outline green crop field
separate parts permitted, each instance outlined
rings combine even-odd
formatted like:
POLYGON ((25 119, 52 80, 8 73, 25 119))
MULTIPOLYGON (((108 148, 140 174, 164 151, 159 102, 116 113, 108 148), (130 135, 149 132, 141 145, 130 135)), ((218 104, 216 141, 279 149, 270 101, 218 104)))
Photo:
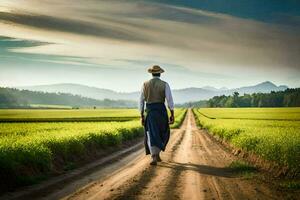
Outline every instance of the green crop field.
POLYGON ((265 120, 281 120, 296 121, 300 121, 300 108, 205 108, 199 110, 199 112, 204 114, 205 115, 209 118, 226 119, 244 119, 265 120))
POLYGON ((200 126, 204 127, 211 133, 220 138, 228 141, 235 146, 251 152, 253 152, 267 160, 274 161, 284 166, 288 166, 290 168, 299 172, 300 168, 300 108, 203 108, 199 109, 193 109, 200 126))
MULTIPOLYGON (((134 120, 123 122, 75 122, 30 122, 0 123, 0 162, 1 178, 6 178, 10 181, 6 182, 12 186, 19 185, 28 184, 35 181, 37 177, 56 171, 60 168, 67 166, 75 160, 90 156, 91 152, 112 147, 117 146, 124 142, 143 135, 143 130, 138 117, 138 111, 131 109, 104 109, 100 110, 0 110, 1 118, 14 118, 23 119, 32 118, 36 119, 51 118, 67 118, 106 117, 134 117, 134 120)), ((185 109, 175 109, 175 115, 176 119, 175 123, 172 127, 179 127, 184 118, 186 111, 185 109)))
POLYGON ((137 109, 83 109, 73 110, 51 109, 0 109, 0 122, 59 122, 72 121, 70 122, 77 121, 126 121, 136 119, 139 117, 139 113, 137 109))

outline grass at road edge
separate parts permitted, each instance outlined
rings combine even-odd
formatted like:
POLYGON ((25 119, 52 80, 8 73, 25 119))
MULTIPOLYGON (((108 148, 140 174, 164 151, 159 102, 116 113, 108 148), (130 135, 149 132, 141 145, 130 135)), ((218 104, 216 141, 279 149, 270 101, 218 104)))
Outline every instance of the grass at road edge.
POLYGON ((244 178, 246 179, 250 179, 254 177, 258 171, 257 168, 248 163, 244 161, 238 160, 232 162, 228 165, 228 169, 229 168, 235 172, 233 173, 236 173, 240 175, 244 178))

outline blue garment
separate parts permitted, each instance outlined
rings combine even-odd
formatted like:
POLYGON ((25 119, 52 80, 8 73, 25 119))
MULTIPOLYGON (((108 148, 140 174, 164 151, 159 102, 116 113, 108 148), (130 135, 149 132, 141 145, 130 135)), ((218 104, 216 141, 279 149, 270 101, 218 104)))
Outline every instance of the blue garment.
POLYGON ((148 104, 147 102, 146 106, 146 110, 145 129, 145 146, 146 154, 149 154, 150 152, 149 148, 147 144, 147 131, 149 131, 150 138, 150 142, 151 146, 155 146, 164 151, 167 144, 169 140, 170 135, 170 131, 167 111, 164 103, 154 103, 148 104))

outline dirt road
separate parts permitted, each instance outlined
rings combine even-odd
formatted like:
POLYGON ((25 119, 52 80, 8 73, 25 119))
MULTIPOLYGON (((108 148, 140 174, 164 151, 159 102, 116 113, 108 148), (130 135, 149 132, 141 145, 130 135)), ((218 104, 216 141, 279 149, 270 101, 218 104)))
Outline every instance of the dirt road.
POLYGON ((174 130, 166 151, 161 156, 163 161, 156 166, 149 166, 150 158, 143 155, 143 150, 135 154, 135 158, 122 166, 111 174, 104 180, 100 180, 96 181, 68 196, 64 199, 81 200, 86 199, 90 200, 107 199, 189 199, 187 200, 198 199, 283 199, 284 197, 271 190, 267 185, 239 177, 233 171, 228 169, 227 166, 236 159, 221 146, 210 138, 204 131, 197 129, 194 117, 190 109, 181 129, 174 130))

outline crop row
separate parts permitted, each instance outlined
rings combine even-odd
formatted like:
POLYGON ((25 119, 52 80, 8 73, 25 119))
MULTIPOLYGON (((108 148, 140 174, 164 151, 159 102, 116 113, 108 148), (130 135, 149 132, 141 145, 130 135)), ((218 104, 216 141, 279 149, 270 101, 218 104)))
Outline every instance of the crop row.
POLYGON ((50 109, 0 109, 0 122, 74 122, 85 122, 116 121, 128 121, 138 119, 140 113, 135 109, 86 109, 72 110, 50 109))
POLYGON ((73 117, 63 118, 0 118, 0 123, 16 123, 29 122, 33 123, 42 122, 109 122, 113 121, 118 122, 130 121, 138 119, 139 117, 135 116, 137 117, 132 116, 134 117, 79 117, 71 118, 73 117))
POLYGON ((242 119, 263 120, 275 120, 296 121, 300 121, 300 108, 293 108, 289 107, 291 108, 201 108, 201 109, 197 111, 209 118, 216 119, 242 119))
MULTIPOLYGON (((219 119, 216 109, 212 111, 208 109, 192 109, 200 126, 207 129, 212 134, 219 138, 229 142, 235 146, 258 155, 267 160, 273 161, 283 166, 287 166, 297 174, 299 173, 300 167, 299 165, 300 161, 300 122, 292 120, 264 120, 260 119, 256 120, 252 119, 245 119, 247 114, 244 114, 241 119, 219 119), (208 118, 206 115, 211 114, 214 112, 215 119, 208 118)), ((259 111, 263 113, 264 117, 267 117, 268 110, 262 109, 259 111)), ((224 109, 219 111, 223 116, 228 115, 224 109)), ((287 112, 293 112, 293 110, 284 110, 287 112)), ((288 118, 293 115, 289 113, 288 118)), ((270 117, 274 116, 272 112, 270 117)), ((283 114, 280 118, 284 118, 283 114)))
POLYGON ((179 128, 181 125, 186 115, 187 111, 187 109, 175 109, 175 120, 174 124, 173 124, 169 127, 174 128, 179 128))
POLYGON ((88 123, 84 122, 78 123, 17 123, 5 123, 1 124, 0 151, 0 167, 2 178, 9 178, 11 184, 20 184, 27 183, 39 176, 44 175, 57 170, 80 158, 84 159, 89 156, 91 150, 104 149, 108 147, 120 145, 123 142, 134 138, 143 135, 143 130, 138 121, 127 122, 110 122, 88 123))

